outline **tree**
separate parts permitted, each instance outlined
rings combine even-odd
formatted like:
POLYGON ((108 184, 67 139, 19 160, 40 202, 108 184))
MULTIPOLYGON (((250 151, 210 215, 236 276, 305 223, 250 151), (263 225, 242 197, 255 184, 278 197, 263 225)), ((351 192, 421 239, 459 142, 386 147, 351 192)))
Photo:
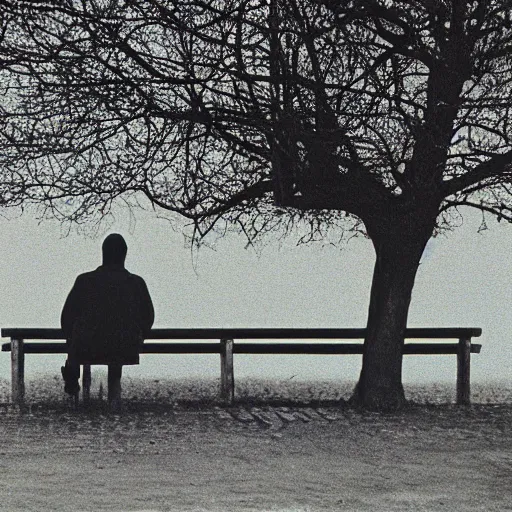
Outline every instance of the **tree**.
POLYGON ((368 408, 397 408, 405 402, 401 379, 403 338, 415 277, 425 245, 432 235, 450 228, 463 205, 512 223, 512 152, 510 118, 512 103, 512 5, 510 0, 430 0, 420 1, 350 0, 344 3, 331 0, 149 0, 142 2, 118 0, 3 1, 1 44, 0 203, 6 205, 43 204, 45 214, 76 223, 105 215, 117 197, 131 202, 143 195, 155 206, 178 214, 192 221, 196 240, 234 226, 252 241, 262 233, 304 222, 309 226, 308 239, 322 238, 333 227, 364 234, 372 240, 376 254, 361 375, 353 399, 368 408))

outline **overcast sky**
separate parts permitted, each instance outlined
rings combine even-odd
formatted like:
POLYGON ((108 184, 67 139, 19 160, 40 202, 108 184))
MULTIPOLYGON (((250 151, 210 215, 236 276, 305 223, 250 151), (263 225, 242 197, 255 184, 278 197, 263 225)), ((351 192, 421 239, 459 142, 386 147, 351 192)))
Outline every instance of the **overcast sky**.
MULTIPOLYGON (((0 268, 0 326, 5 327, 58 327, 61 308, 77 274, 93 269, 101 263, 101 242, 108 232, 120 232, 125 236, 129 249, 126 267, 145 278, 152 295, 156 312, 155 327, 365 327, 374 257, 371 241, 357 238, 341 248, 268 244, 259 257, 253 250, 244 250, 244 240, 233 235, 219 242, 215 251, 203 247, 194 261, 180 233, 174 232, 166 221, 138 211, 135 226, 121 218, 111 229, 94 239, 72 234, 63 238, 59 224, 52 222, 38 223, 29 215, 10 220, 0 217, 0 234, 2 242, 2 264, 0 268)), ((482 353, 472 357, 472 381, 509 379, 512 359, 512 279, 512 226, 491 222, 488 229, 479 234, 480 216, 467 214, 464 225, 445 237, 438 237, 429 243, 417 277, 409 319, 409 327, 460 326, 483 327, 483 336, 473 341, 483 343, 482 353)), ((235 356, 235 376, 252 376, 305 379, 321 378, 356 380, 360 366, 360 356, 235 356)), ((145 355, 139 367, 128 367, 124 374, 134 376, 219 376, 218 356, 165 356, 145 355)), ((456 356, 410 356, 405 358, 404 382, 455 381, 456 356)), ((63 358, 59 356, 28 355, 26 359, 27 377, 39 374, 57 375, 63 358)), ((0 353, 0 375, 10 378, 10 353, 0 353)))

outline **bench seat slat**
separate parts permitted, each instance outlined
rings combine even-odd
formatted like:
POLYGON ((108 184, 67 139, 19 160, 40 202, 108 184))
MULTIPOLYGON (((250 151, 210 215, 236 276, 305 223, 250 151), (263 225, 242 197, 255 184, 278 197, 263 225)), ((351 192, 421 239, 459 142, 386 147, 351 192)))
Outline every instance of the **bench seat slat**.
MULTIPOLYGON (((260 343, 234 343, 233 352, 237 354, 348 354, 363 354, 363 343, 268 343, 262 342, 260 343)), ((181 342, 163 343, 145 342, 141 353, 166 354, 181 353, 188 354, 205 353, 220 354, 220 343, 185 343, 181 342)), ((426 355, 431 354, 458 354, 458 343, 442 343, 438 344, 428 343, 405 343, 404 348, 404 354, 426 355)), ((66 343, 60 342, 25 342, 24 347, 24 353, 41 354, 62 354, 67 353, 66 343)), ((471 344, 471 353, 479 353, 481 348, 480 344, 471 344)), ((11 343, 4 343, 1 351, 11 351, 11 343)))
MULTIPOLYGON (((363 343, 314 343, 310 344, 300 343, 235 343, 233 349, 234 353, 241 354, 319 354, 363 354, 363 343)), ((404 346, 404 354, 432 355, 439 354, 457 354, 459 347, 457 343, 444 343, 440 344, 424 343, 406 343, 404 346)), ((482 345, 471 344, 471 353, 479 353, 482 345)))

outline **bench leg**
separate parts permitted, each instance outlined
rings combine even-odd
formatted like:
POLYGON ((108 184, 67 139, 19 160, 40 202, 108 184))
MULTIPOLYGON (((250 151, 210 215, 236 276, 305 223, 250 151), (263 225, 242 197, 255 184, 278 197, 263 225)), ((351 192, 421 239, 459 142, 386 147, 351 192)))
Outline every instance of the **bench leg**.
POLYGON ((471 338, 459 338, 459 344, 457 358, 457 405, 470 405, 470 364, 471 338))
POLYGON ((121 394, 122 390, 121 385, 122 369, 122 365, 112 364, 108 366, 108 377, 107 381, 108 389, 107 391, 108 395, 108 401, 110 409, 114 412, 118 412, 121 408, 122 402, 121 394))
POLYGON ((221 348, 220 352, 221 360, 221 398, 226 404, 231 405, 234 400, 234 380, 233 357, 233 340, 229 339, 221 339, 221 348))
POLYGON ((82 397, 85 404, 89 403, 90 399, 91 376, 91 365, 84 363, 82 373, 82 397))
POLYGON ((12 401, 17 404, 22 404, 24 401, 25 390, 24 381, 24 343, 23 339, 17 339, 11 338, 11 375, 12 397, 12 401))

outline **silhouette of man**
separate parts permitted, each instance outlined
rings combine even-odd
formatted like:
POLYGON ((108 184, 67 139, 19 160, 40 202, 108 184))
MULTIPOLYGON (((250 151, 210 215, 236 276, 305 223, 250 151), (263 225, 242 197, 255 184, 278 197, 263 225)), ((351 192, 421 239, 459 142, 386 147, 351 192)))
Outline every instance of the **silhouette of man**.
POLYGON ((76 395, 80 389, 78 382, 81 364, 108 364, 108 402, 120 403, 121 391, 120 382, 123 365, 139 364, 139 355, 144 339, 154 322, 154 308, 145 281, 137 275, 130 273, 124 266, 127 250, 126 242, 120 234, 110 234, 105 239, 102 246, 103 264, 95 270, 78 276, 66 300, 61 315, 61 326, 67 340, 68 358, 62 372, 65 383, 65 392, 71 395, 76 395))

